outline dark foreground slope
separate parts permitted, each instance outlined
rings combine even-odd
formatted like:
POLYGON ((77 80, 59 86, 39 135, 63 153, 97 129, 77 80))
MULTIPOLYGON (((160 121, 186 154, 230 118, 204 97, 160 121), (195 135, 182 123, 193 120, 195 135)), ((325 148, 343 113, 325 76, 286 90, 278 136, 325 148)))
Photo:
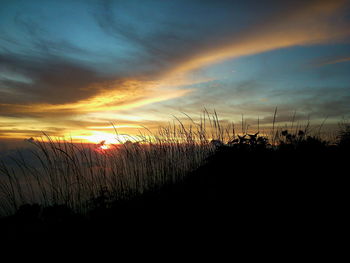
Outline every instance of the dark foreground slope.
POLYGON ((194 242, 200 240, 208 240, 215 243, 215 236, 225 236, 230 240, 235 240, 242 244, 253 241, 266 243, 270 238, 281 241, 298 239, 299 244, 306 244, 312 240, 324 240, 337 233, 341 233, 345 215, 348 208, 348 185, 347 181, 349 165, 348 149, 318 144, 295 147, 286 145, 277 150, 241 145, 219 147, 215 155, 209 158, 203 166, 189 175, 184 181, 177 184, 167 185, 127 201, 113 203, 107 209, 103 202, 86 216, 77 215, 64 206, 42 208, 38 206, 24 206, 13 216, 1 219, 1 239, 13 244, 45 241, 84 242, 91 240, 111 240, 115 243, 139 243, 144 244, 150 242, 150 238, 156 238, 160 243, 181 238, 183 242, 194 242))

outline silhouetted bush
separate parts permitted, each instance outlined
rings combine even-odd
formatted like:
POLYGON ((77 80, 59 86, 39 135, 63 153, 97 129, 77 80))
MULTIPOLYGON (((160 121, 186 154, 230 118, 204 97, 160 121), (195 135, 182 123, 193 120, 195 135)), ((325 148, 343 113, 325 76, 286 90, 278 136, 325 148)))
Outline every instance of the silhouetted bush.
POLYGON ((282 150, 288 150, 309 151, 316 151, 324 149, 327 146, 328 142, 320 138, 321 137, 307 135, 306 131, 300 130, 296 133, 292 134, 288 130, 284 130, 280 132, 279 136, 280 140, 279 143, 278 148, 282 150))

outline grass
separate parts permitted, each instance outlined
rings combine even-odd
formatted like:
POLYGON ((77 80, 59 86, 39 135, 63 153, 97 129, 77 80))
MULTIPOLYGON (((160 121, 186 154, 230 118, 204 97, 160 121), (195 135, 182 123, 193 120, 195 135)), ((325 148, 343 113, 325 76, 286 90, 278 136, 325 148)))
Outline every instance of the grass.
MULTIPOLYGON (((187 114, 188 124, 175 117, 177 123, 163 127, 159 127, 158 132, 153 133, 146 129, 145 133, 141 133, 137 136, 130 137, 130 141, 116 143, 111 149, 102 150, 94 146, 50 137, 47 133, 41 138, 29 141, 36 148, 31 152, 39 165, 28 162, 19 151, 18 156, 13 158, 16 167, 9 166, 5 161, 0 163, 0 211, 2 215, 12 215, 21 207, 26 204, 37 204, 43 207, 64 206, 79 214, 85 214, 92 210, 102 207, 107 208, 118 201, 128 200, 145 193, 159 189, 166 185, 174 185, 185 180, 186 176, 200 167, 220 149, 224 147, 245 152, 250 152, 306 149, 310 147, 317 150, 331 144, 320 137, 321 127, 316 128, 313 135, 308 122, 303 128, 294 122, 295 115, 289 127, 279 127, 275 125, 277 114, 277 107, 273 116, 272 128, 270 134, 260 131, 260 126, 254 133, 250 134, 242 116, 242 130, 241 134, 236 133, 234 124, 223 124, 215 111, 211 115, 206 110, 197 123, 187 114)), ((349 125, 344 123, 338 137, 340 146, 348 144, 349 136, 349 125)))
POLYGON ((185 175, 199 167, 208 156, 212 154, 215 149, 208 136, 207 121, 212 131, 211 135, 224 141, 225 137, 216 114, 212 117, 208 114, 199 124, 186 126, 182 122, 166 127, 160 127, 156 134, 149 133, 133 137, 125 143, 116 143, 111 149, 105 150, 96 149, 96 146, 74 143, 70 141, 52 138, 46 134, 40 139, 30 141, 36 148, 31 152, 40 165, 29 164, 18 151, 18 158, 12 158, 17 167, 9 167, 4 161, 0 165, 0 176, 1 180, 0 191, 1 199, 0 206, 2 214, 6 215, 13 214, 22 204, 39 204, 45 207, 55 205, 64 205, 80 213, 84 213, 93 207, 98 199, 104 197, 105 201, 129 199, 133 196, 158 187, 181 180, 185 175))

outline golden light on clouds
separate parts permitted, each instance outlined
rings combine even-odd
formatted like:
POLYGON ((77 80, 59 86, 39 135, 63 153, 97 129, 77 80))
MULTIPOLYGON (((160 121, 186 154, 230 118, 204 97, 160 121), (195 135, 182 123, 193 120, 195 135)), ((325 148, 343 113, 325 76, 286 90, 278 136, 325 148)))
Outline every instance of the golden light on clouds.
MULTIPOLYGON (((146 73, 141 78, 136 74, 130 74, 126 77, 120 76, 107 80, 94 78, 89 82, 82 81, 90 71, 81 71, 76 78, 84 84, 82 88, 72 89, 76 99, 70 98, 70 93, 65 94, 64 99, 55 101, 69 101, 69 103, 28 103, 29 99, 25 103, 15 102, 0 103, 0 111, 7 112, 0 119, 0 138, 23 138, 38 135, 43 131, 48 131, 55 135, 73 139, 79 141, 98 143, 102 141, 112 143, 116 141, 116 136, 114 129, 109 122, 121 119, 123 123, 116 126, 124 132, 133 132, 144 125, 146 121, 155 123, 161 120, 150 111, 141 112, 147 106, 187 96, 197 91, 191 85, 209 82, 215 80, 204 75, 192 74, 197 70, 231 59, 252 55, 274 50, 298 46, 340 42, 345 37, 350 36, 350 28, 339 18, 342 14, 342 7, 349 1, 341 0, 330 1, 307 1, 307 3, 296 3, 294 8, 285 13, 276 13, 261 23, 241 28, 237 35, 228 35, 224 37, 225 41, 221 42, 215 39, 209 44, 192 52, 185 53, 177 60, 173 58, 167 67, 161 68, 160 72, 146 73), (132 110, 141 114, 124 115, 124 112, 132 110)), ((59 83, 69 84, 44 69, 44 85, 46 79, 53 80, 59 83)), ((350 61, 348 56, 326 61, 322 65, 341 63, 350 61)), ((123 134, 117 140, 128 140, 123 134)), ((63 90, 69 91, 71 87, 67 85, 63 90)), ((265 102, 269 99, 264 97, 260 100, 265 102)), ((51 101, 42 99, 36 101, 51 101)))
POLYGON ((47 112, 64 111, 89 112, 104 111, 111 111, 135 108, 138 107, 153 103, 171 99, 183 96, 191 92, 193 90, 175 89, 167 89, 167 82, 146 82, 133 80, 123 83, 123 89, 117 88, 102 92, 96 96, 73 103, 61 104, 45 104, 41 103, 25 105, 10 105, 2 104, 2 106, 11 106, 13 112, 21 112, 25 111, 34 113, 43 111, 47 112), (124 88, 131 84, 134 85, 132 89, 124 88))
POLYGON ((221 46, 216 46, 202 53, 191 58, 174 68, 170 74, 175 74, 181 72, 186 72, 230 59, 248 55, 256 54, 277 49, 285 48, 298 45, 320 44, 335 41, 350 35, 350 30, 348 26, 340 25, 338 28, 328 22, 331 18, 339 12, 346 1, 342 0, 336 0, 334 1, 322 1, 315 4, 312 0, 306 8, 294 10, 289 14, 283 15, 281 14, 271 21, 264 23, 249 30, 242 34, 239 39, 235 39, 230 43, 226 43, 221 46))
MULTIPOLYGON (((31 136, 41 136, 43 131, 48 131, 50 126, 63 127, 63 131, 50 131, 56 136, 62 136, 75 141, 98 143, 105 140, 108 144, 119 142, 127 141, 127 136, 123 135, 116 136, 113 126, 106 126, 109 121, 97 121, 100 125, 80 127, 74 127, 70 126, 68 120, 79 122, 83 120, 88 122, 92 119, 114 119, 118 111, 131 109, 184 96, 194 90, 188 89, 179 89, 173 85, 173 80, 162 79, 158 81, 146 81, 132 80, 124 81, 121 87, 116 86, 114 89, 104 90, 99 94, 93 97, 73 103, 63 104, 49 104, 7 105, 3 104, 0 106, 9 106, 12 114, 20 114, 24 112, 35 115, 40 114, 44 116, 40 119, 32 118, 26 118, 0 117, 0 124, 2 128, 1 138, 27 138, 31 136), (55 119, 50 118, 50 114, 58 115, 55 119), (25 132, 16 133, 14 128, 25 132), (3 129, 7 127, 8 133, 3 129), (106 130, 104 133, 98 130, 106 130), (69 113, 67 117, 65 113, 69 113)), ((128 124, 117 125, 117 129, 123 129, 127 131, 141 127, 142 126, 128 124)), ((135 116, 128 121, 141 119, 135 116)), ((182 80, 182 84, 186 82, 182 80)))

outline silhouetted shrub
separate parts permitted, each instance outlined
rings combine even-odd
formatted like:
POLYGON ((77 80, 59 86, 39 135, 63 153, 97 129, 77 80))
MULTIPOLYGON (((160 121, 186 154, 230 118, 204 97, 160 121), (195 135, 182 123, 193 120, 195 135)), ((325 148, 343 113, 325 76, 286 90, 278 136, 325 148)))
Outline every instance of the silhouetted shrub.
POLYGON ((293 134, 288 131, 289 130, 284 130, 280 132, 279 137, 280 139, 278 147, 281 150, 288 150, 309 151, 317 151, 323 149, 327 146, 328 143, 320 138, 315 136, 311 136, 307 135, 305 131, 301 130, 293 134))
POLYGON ((254 134, 246 134, 242 136, 238 135, 237 134, 237 138, 233 140, 228 142, 227 145, 235 148, 236 149, 244 151, 251 151, 262 150, 266 149, 271 146, 267 137, 263 136, 259 136, 259 132, 258 132, 254 134))

